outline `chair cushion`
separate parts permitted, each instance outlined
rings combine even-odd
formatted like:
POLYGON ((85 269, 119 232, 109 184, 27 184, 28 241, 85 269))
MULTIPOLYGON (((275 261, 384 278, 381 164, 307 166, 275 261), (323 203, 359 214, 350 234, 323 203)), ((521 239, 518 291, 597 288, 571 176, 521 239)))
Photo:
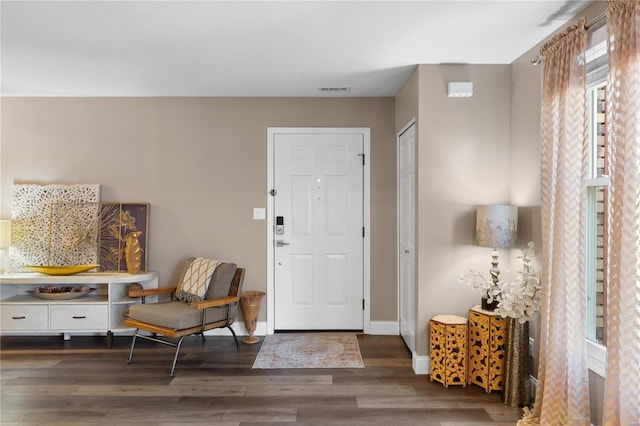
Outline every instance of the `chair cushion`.
POLYGON ((217 266, 213 274, 212 278, 205 296, 205 300, 209 300, 220 297, 229 296, 230 285, 237 269, 237 264, 233 263, 223 262, 217 266))
POLYGON ((176 299, 186 302, 191 302, 203 300, 208 289, 213 274, 218 265, 223 262, 215 260, 199 258, 191 260, 184 272, 180 281, 176 289, 176 299))
MULTIPOLYGON (((193 308, 187 303, 179 301, 171 301, 171 302, 131 305, 128 314, 128 318, 157 326, 164 327, 176 330, 180 330, 202 325, 202 311, 193 308)), ((227 308, 225 307, 206 309, 206 323, 211 323, 227 319, 227 308)))

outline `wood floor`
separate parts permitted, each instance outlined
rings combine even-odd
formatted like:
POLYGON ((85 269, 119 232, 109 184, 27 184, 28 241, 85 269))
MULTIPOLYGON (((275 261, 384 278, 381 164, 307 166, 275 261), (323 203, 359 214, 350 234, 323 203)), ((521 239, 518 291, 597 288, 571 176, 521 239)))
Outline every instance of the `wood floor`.
POLYGON ((58 337, 1 337, 0 342, 1 425, 94 425, 98 424, 175 425, 208 425, 251 426, 286 424, 307 425, 388 425, 465 426, 514 425, 522 411, 503 405, 497 393, 488 394, 474 385, 444 389, 442 385, 430 382, 427 376, 413 374, 410 355, 400 337, 358 335, 365 369, 299 369, 251 370, 252 365, 261 345, 242 345, 237 351, 231 337, 208 337, 204 343, 197 337, 186 338, 174 379, 168 375, 172 358, 172 348, 144 341, 137 347, 133 364, 127 365, 129 337, 115 336, 112 349, 107 349, 103 337, 75 336, 68 342, 58 337))

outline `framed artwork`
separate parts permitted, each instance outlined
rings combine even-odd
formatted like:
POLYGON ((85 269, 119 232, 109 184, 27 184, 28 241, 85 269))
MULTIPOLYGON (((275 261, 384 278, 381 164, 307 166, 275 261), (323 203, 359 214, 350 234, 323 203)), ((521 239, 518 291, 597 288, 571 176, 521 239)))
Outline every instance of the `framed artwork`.
POLYGON ((9 255, 9 271, 21 271, 24 265, 66 266, 97 263, 96 242, 96 222, 100 192, 100 184, 51 185, 29 184, 14 184, 13 189, 12 234, 12 245, 9 255))
POLYGON ((49 231, 47 235, 47 250, 48 266, 69 266, 97 264, 97 220, 100 204, 96 202, 52 202, 49 206, 49 231))
POLYGON ((124 251, 126 237, 132 232, 141 231, 138 241, 142 250, 141 271, 146 271, 148 262, 148 241, 149 203, 135 203, 101 202, 99 216, 98 247, 98 261, 101 271, 116 272, 126 272, 127 268, 124 251))
POLYGON ((137 238, 142 252, 140 270, 146 271, 148 267, 148 239, 149 203, 100 202, 100 184, 63 185, 15 184, 13 188, 12 245, 9 258, 11 271, 20 271, 24 265, 49 266, 71 266, 89 264, 100 264, 100 271, 119 272, 127 272, 127 267, 124 252, 127 235, 133 232, 141 232, 137 238))

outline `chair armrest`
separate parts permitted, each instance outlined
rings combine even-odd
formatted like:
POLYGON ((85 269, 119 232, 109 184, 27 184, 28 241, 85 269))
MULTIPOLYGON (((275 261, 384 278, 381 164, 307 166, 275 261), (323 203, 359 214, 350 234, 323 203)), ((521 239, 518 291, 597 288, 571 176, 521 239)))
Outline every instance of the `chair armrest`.
POLYGON ((132 290, 127 294, 131 297, 141 297, 153 295, 166 294, 174 293, 176 291, 176 287, 171 288, 167 287, 165 288, 157 288, 137 290, 132 290))
POLYGON ((238 301, 238 296, 224 296, 224 297, 194 302, 191 303, 190 306, 199 310, 201 310, 213 307, 226 305, 231 304, 238 301))

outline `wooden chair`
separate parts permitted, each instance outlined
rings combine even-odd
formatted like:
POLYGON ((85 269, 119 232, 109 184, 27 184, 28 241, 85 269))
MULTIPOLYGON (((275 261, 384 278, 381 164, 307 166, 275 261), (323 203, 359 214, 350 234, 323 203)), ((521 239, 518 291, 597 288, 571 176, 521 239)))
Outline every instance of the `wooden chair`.
POLYGON ((211 277, 203 300, 191 302, 176 300, 181 285, 185 280, 185 275, 196 258, 190 258, 185 266, 179 283, 176 287, 166 288, 130 290, 130 297, 142 297, 142 304, 131 305, 124 324, 135 329, 131 346, 128 363, 132 363, 136 339, 140 338, 171 346, 176 348, 170 375, 173 378, 182 340, 189 335, 200 334, 203 340, 205 331, 217 328, 227 328, 231 331, 238 349, 239 345, 237 337, 231 325, 235 322, 239 297, 244 278, 245 268, 238 268, 234 263, 223 263, 217 266, 211 277), (157 303, 145 303, 146 297, 154 295, 166 295, 170 295, 170 301, 157 303), (148 333, 142 335, 141 330, 148 333), (161 335, 166 338, 160 338, 156 336, 161 335))

